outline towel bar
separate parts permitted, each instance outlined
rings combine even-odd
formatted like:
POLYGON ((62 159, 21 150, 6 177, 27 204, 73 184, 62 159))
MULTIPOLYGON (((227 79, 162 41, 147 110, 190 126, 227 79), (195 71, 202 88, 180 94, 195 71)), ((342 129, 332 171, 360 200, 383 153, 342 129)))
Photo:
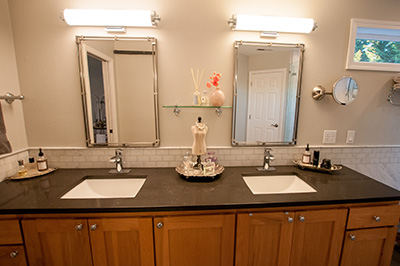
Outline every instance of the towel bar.
POLYGON ((14 94, 8 92, 8 93, 4 94, 6 95, 0 96, 0 100, 4 100, 8 103, 10 104, 14 102, 14 100, 23 100, 24 98, 24 96, 23 95, 19 95, 15 96, 14 94))

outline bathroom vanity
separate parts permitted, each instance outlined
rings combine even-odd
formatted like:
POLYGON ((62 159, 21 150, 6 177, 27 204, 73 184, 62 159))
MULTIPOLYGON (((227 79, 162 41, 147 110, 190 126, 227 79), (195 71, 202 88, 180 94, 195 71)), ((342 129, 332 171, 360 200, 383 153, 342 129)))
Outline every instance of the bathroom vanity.
POLYGON ((214 182, 189 182, 181 178, 172 168, 144 169, 134 169, 128 176, 141 178, 146 177, 146 181, 135 198, 85 199, 61 199, 61 197, 88 176, 106 176, 109 169, 62 169, 43 177, 21 181, 7 181, 0 183, 0 265, 27 265, 26 258, 30 265, 174 265, 237 265, 308 265, 360 265, 364 266, 389 265, 396 235, 400 212, 399 206, 400 192, 345 167, 340 171, 329 174, 301 170, 293 166, 278 166, 276 171, 267 173, 257 172, 255 167, 229 167, 214 182), (294 174, 317 191, 311 193, 253 194, 247 186, 242 176, 294 174))

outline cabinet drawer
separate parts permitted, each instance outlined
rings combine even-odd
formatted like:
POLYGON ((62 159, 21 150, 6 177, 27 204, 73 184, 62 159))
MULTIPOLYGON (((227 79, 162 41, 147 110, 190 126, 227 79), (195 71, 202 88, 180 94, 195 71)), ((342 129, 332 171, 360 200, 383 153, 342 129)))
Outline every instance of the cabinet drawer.
POLYGON ((28 265, 26 263, 24 247, 21 245, 17 245, 15 246, 0 246, 0 265, 9 266, 24 266, 28 265))
POLYGON ((380 206, 368 207, 350 208, 347 229, 365 228, 387 226, 393 226, 399 224, 400 206, 398 205, 391 205, 389 206, 380 206))
POLYGON ((0 245, 7 244, 22 244, 23 242, 20 229, 19 221, 17 220, 0 220, 0 245))

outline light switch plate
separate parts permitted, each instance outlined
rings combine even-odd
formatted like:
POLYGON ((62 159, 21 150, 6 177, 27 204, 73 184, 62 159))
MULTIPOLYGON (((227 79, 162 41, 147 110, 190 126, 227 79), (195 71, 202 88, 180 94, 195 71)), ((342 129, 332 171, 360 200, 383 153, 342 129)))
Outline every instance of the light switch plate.
POLYGON ((337 130, 324 130, 323 143, 326 144, 332 144, 336 143, 336 140, 337 130))
POLYGON ((347 133, 346 143, 349 144, 353 144, 355 140, 355 130, 348 130, 347 133))

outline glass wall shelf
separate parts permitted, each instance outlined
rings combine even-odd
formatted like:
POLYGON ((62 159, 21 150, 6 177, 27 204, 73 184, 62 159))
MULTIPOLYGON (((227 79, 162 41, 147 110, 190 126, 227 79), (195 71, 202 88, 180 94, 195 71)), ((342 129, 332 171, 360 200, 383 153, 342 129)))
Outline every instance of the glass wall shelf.
POLYGON ((229 109, 233 107, 231 106, 191 106, 187 105, 183 106, 177 105, 172 105, 170 106, 163 106, 163 108, 174 108, 173 113, 177 116, 179 115, 181 107, 182 108, 186 108, 209 109, 215 109, 219 117, 222 113, 222 109, 229 109))

